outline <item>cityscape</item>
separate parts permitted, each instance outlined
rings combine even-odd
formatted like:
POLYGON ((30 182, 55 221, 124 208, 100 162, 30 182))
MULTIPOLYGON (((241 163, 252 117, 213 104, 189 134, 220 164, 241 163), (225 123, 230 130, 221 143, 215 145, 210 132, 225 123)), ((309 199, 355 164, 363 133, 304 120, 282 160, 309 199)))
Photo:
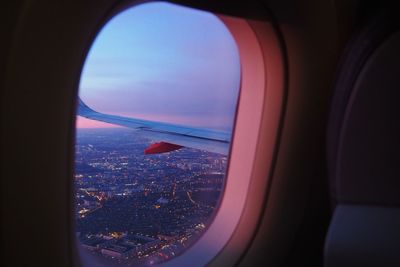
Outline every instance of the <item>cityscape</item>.
POLYGON ((131 266, 154 264, 168 260, 180 254, 198 239, 207 228, 213 218, 214 212, 219 202, 224 186, 224 179, 227 166, 227 157, 223 155, 187 148, 163 154, 145 155, 144 150, 153 142, 131 129, 115 128, 104 128, 82 129, 78 128, 76 138, 75 175, 75 201, 76 235, 83 249, 103 261, 131 266))

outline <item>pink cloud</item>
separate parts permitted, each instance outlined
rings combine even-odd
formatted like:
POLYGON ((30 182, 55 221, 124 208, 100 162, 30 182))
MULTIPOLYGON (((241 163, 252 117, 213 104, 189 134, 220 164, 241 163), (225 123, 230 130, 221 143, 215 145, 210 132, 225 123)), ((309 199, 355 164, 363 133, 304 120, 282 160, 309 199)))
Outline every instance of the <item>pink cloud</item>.
POLYGON ((113 124, 107 123, 106 123, 88 119, 80 116, 77 116, 76 121, 76 128, 81 128, 79 129, 86 128, 119 128, 121 127, 113 124))
MULTIPOLYGON (((157 114, 140 114, 124 113, 120 112, 113 115, 118 115, 130 118, 134 118, 148 120, 150 121, 163 122, 175 124, 192 127, 207 128, 221 129, 225 129, 231 123, 231 119, 227 116, 223 117, 218 117, 198 116, 200 117, 194 116, 157 114)), ((88 119, 77 115, 76 128, 119 128, 124 127, 111 124, 88 119)))

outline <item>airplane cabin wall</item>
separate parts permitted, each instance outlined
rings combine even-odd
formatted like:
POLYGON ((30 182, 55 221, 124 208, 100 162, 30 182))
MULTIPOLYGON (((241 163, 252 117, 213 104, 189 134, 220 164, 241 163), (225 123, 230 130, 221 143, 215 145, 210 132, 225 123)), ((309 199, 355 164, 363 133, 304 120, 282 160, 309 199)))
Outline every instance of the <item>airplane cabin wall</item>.
MULTIPOLYGON (((70 216, 73 161, 74 107, 66 103, 74 103, 80 71, 76 66, 82 65, 93 36, 101 25, 94 18, 112 8, 112 1, 96 0, 69 2, 57 2, 46 0, 41 2, 29 1, 8 1, 4 37, 0 52, 7 59, 0 63, 1 69, 1 188, 2 202, 1 241, 3 245, 1 259, 2 266, 71 266, 73 256, 71 251, 73 231, 67 232, 74 220, 70 216)), ((323 242, 330 217, 325 152, 325 127, 332 81, 338 59, 352 27, 355 1, 320 1, 316 0, 294 1, 277 1, 265 1, 265 5, 273 16, 286 53, 286 78, 287 100, 275 169, 269 189, 266 193, 265 209, 252 245, 244 252, 239 266, 297 266, 301 263, 310 264, 321 261, 323 242)), ((260 16, 249 12, 247 16, 260 16)), ((239 11, 234 7, 231 14, 239 11)))
POLYGON ((275 170, 266 200, 264 214, 257 234, 247 253, 243 256, 240 266, 323 266, 323 245, 331 214, 330 207, 325 145, 326 137, 326 121, 328 114, 332 84, 336 71, 336 65, 354 25, 357 1, 311 1, 264 1, 274 15, 281 32, 287 55, 287 98, 286 111, 275 170))
POLYGON ((15 23, 15 28, 10 28, 6 45, 7 61, 2 62, 5 66, 6 74, 2 81, 1 96, 1 177, 2 213, 1 220, 2 234, 2 266, 49 266, 68 267, 72 265, 71 247, 73 235, 71 225, 73 218, 70 214, 72 206, 72 183, 74 135, 75 128, 73 119, 75 98, 80 71, 78 66, 82 66, 85 54, 91 42, 88 32, 95 34, 98 25, 89 23, 97 20, 90 17, 106 11, 99 10, 109 6, 108 1, 96 1, 59 2, 49 1, 25 1, 19 6, 7 2, 14 14, 10 13, 7 19, 11 25, 15 23))

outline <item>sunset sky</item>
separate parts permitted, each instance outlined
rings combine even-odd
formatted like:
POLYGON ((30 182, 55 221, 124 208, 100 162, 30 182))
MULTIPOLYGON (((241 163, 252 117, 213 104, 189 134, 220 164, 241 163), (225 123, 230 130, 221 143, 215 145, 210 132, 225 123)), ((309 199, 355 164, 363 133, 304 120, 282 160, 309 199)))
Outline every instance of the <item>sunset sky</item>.
MULTIPOLYGON (((91 48, 85 63, 80 82, 80 97, 85 103, 96 111, 133 117, 215 129, 231 129, 240 83, 240 63, 236 45, 231 35, 223 23, 213 14, 165 3, 147 3, 126 10, 110 20, 100 32, 91 48)), ((108 127, 113 125, 78 118, 77 128, 108 127)))

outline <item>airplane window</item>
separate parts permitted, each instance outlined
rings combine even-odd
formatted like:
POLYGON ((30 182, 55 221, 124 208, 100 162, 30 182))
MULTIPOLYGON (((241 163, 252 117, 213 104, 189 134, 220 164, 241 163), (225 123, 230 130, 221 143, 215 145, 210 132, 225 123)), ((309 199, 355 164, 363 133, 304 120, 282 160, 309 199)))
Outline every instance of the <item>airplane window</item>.
POLYGON ((231 140, 240 86, 241 73, 238 48, 230 32, 218 17, 210 13, 161 2, 154 2, 131 7, 116 15, 102 28, 88 53, 80 79, 76 131, 75 176, 75 226, 77 238, 82 248, 100 260, 110 264, 133 266, 160 263, 180 255, 200 238, 210 225, 223 195, 231 140))

